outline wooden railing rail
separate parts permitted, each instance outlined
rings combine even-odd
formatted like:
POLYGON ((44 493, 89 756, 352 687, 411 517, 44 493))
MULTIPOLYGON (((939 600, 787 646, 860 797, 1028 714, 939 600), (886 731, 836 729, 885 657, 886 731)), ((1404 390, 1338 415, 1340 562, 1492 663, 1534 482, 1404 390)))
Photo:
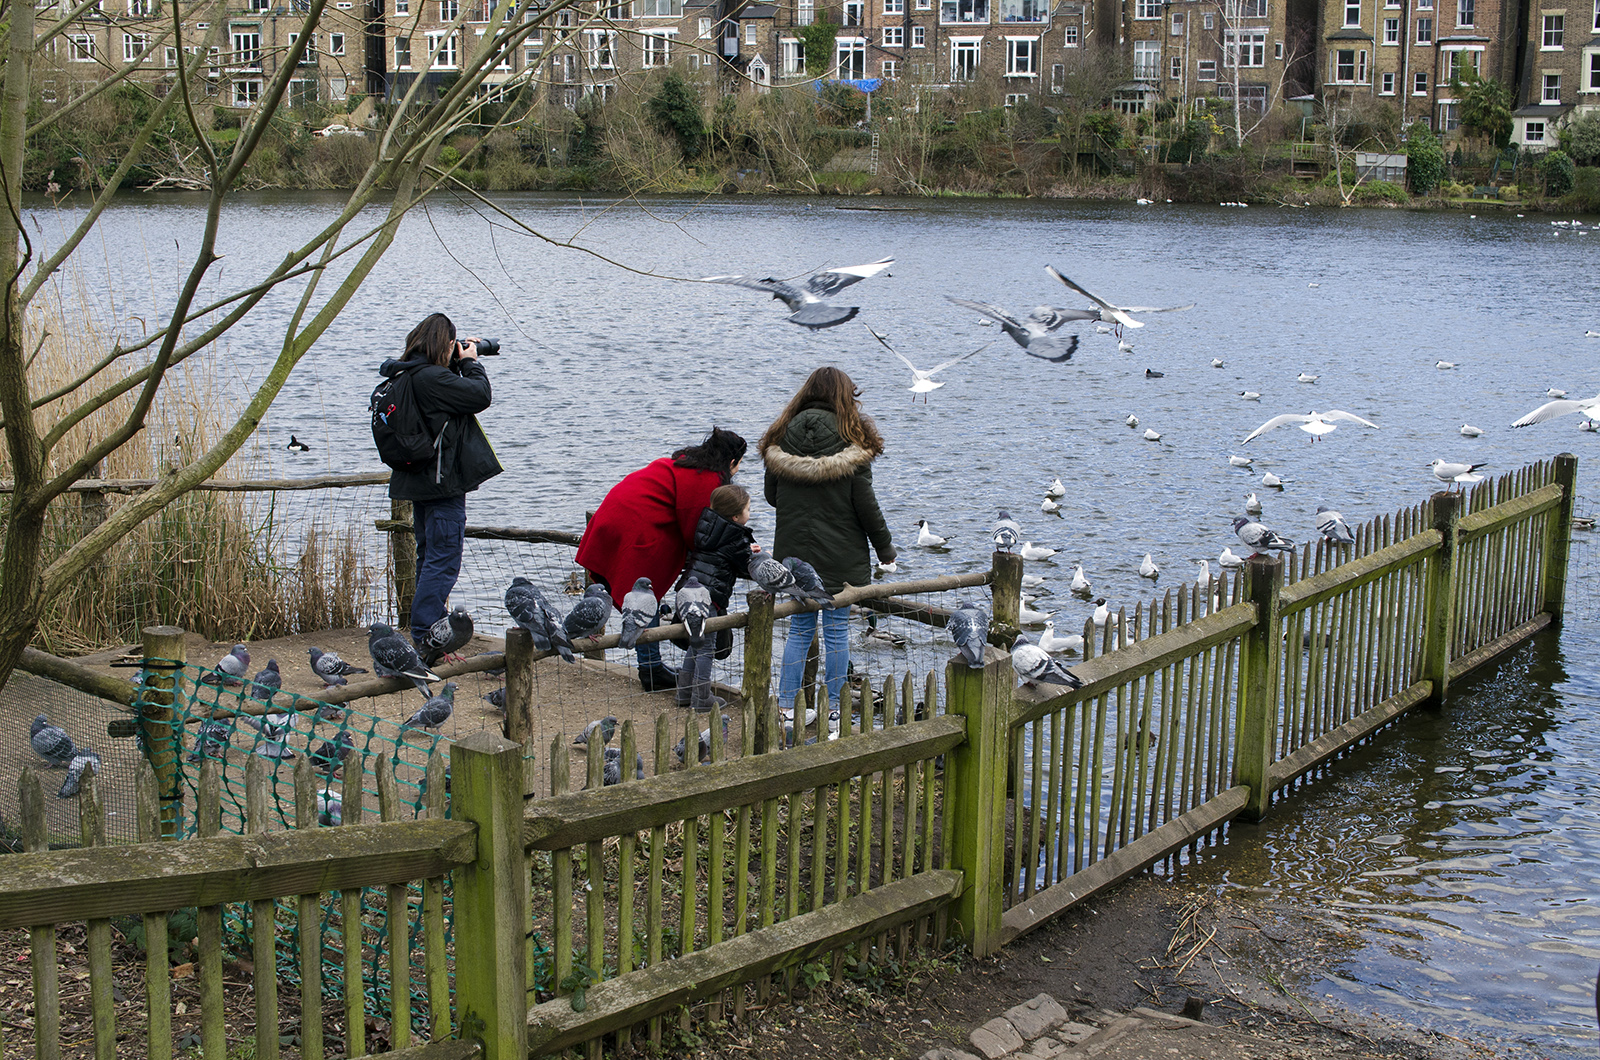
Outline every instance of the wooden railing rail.
MULTIPOLYGON (((337 489, 388 484, 390 476, 388 472, 328 474, 290 478, 210 479, 194 485, 193 490, 201 492, 271 492, 337 489)), ((90 478, 77 481, 66 487, 66 492, 131 494, 155 488, 165 480, 157 479, 106 479, 90 478)), ((15 484, 10 480, 0 480, 0 494, 13 493, 15 484)))
POLYGON ((1282 617, 1308 609, 1407 566, 1424 561, 1438 551, 1443 537, 1436 529, 1428 529, 1420 534, 1286 586, 1280 593, 1278 613, 1282 617))
POLYGON ((1509 501, 1462 517, 1458 527, 1459 541, 1464 544, 1516 523, 1524 521, 1561 505, 1566 494, 1561 485, 1550 484, 1509 501))

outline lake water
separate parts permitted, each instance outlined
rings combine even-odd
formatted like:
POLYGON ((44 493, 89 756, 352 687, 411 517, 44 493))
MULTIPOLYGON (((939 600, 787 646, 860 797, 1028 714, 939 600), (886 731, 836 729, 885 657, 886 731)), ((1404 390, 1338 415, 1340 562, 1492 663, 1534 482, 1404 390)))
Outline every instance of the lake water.
MULTIPOLYGON (((622 475, 722 424, 755 439, 813 367, 834 362, 853 376, 888 443, 874 481, 898 544, 912 541, 919 517, 952 540, 948 554, 908 552, 907 574, 982 569, 995 508, 1010 508, 1031 538, 1060 549, 1055 571, 1080 561, 1114 606, 1150 595, 1136 571, 1145 552, 1182 580, 1235 541, 1229 522, 1267 469, 1288 483, 1264 498, 1266 522, 1303 540, 1319 504, 1342 510, 1352 523, 1417 502, 1438 486, 1424 466, 1436 457, 1487 462, 1498 472, 1569 449, 1580 456, 1580 511, 1593 507, 1597 434, 1579 432, 1577 416, 1516 432, 1506 426, 1557 387, 1585 397, 1600 391, 1597 284, 1600 234, 1552 226, 1548 217, 1008 201, 938 201, 895 212, 842 211, 824 199, 615 200, 523 195, 496 199, 514 217, 571 249, 536 240, 465 202, 438 200, 411 218, 373 277, 292 378, 262 429, 265 456, 286 472, 378 470, 363 417, 376 366, 427 311, 448 311, 463 331, 499 337, 506 354, 489 364, 496 401, 482 419, 507 471, 471 499, 471 522, 573 530, 622 475), (782 306, 753 291, 679 281, 722 272, 785 276, 887 256, 897 265, 836 297, 922 367, 992 342, 987 351, 948 370, 927 404, 910 400, 910 374, 856 322, 815 334, 783 322, 782 306), (1062 366, 1030 358, 944 294, 997 303, 1021 315, 1037 304, 1083 304, 1043 272, 1047 262, 1113 302, 1197 307, 1148 317, 1129 354, 1087 326, 1078 356, 1062 366), (1356 412, 1382 429, 1346 425, 1321 443, 1284 428, 1241 446, 1243 437, 1272 414, 1334 408, 1356 412), (1057 475, 1069 486, 1060 518, 1038 511, 1044 487, 1057 475), (317 450, 292 461, 280 448, 292 432, 317 450), (1230 468, 1233 453, 1255 457, 1253 471, 1230 468)), ((1280 803, 1266 823, 1196 857, 1186 873, 1320 914, 1352 932, 1339 972, 1315 987, 1343 1002, 1486 1042, 1524 1042, 1546 1056, 1588 1056, 1593 1040, 1592 978, 1600 952, 1600 813, 1593 798, 1600 739, 1596 556, 1579 537, 1570 623, 1454 689, 1448 711, 1409 722, 1280 803)), ((104 219, 83 267, 106 297, 105 317, 131 332, 170 303, 183 252, 199 242, 202 201, 179 195, 124 198, 104 219)), ((220 262, 200 301, 246 284, 334 215, 336 196, 267 193, 242 197, 226 211, 220 262)), ((284 293, 231 333, 218 364, 239 396, 258 382, 294 300, 284 293)), ((31 199, 28 226, 49 241, 75 214, 31 199)), ((1080 626, 1088 605, 1063 603, 1062 626, 1080 626)), ((757 502, 753 524, 770 541, 771 512, 757 502)), ((759 494, 759 468, 740 477, 759 494)))

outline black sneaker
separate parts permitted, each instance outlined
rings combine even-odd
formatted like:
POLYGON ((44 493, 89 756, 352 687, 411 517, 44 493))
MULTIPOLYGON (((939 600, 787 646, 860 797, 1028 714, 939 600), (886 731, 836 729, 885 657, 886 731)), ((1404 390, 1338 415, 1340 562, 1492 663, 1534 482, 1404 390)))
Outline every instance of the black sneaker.
POLYGON ((675 691, 677 687, 677 671, 662 664, 649 667, 640 667, 638 672, 641 685, 646 692, 675 691))
POLYGON ((693 710, 698 713, 711 713, 714 711, 720 711, 727 706, 727 701, 720 697, 713 695, 708 702, 701 705, 694 706, 693 710))

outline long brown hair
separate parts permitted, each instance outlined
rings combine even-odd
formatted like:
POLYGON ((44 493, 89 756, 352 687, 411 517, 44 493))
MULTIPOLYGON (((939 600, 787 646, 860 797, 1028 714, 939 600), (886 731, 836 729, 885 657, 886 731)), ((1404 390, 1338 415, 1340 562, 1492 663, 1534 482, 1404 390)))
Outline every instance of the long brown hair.
POLYGON ((764 450, 770 446, 780 444, 792 419, 807 406, 818 405, 834 412, 840 436, 848 443, 867 451, 874 458, 883 452, 883 442, 872 419, 860 411, 859 391, 848 375, 836 367, 824 366, 814 371, 760 439, 759 448, 764 450))
POLYGON ((427 317, 408 334, 403 360, 424 360, 441 367, 449 367, 455 351, 456 330, 452 321, 443 313, 434 313, 427 317))

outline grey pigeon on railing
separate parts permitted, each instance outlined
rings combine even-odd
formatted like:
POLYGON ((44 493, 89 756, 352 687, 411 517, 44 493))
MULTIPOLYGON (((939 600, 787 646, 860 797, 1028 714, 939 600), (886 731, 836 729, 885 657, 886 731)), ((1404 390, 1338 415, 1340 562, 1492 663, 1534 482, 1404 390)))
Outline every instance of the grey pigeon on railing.
MULTIPOLYGON (((622 779, 621 764, 621 748, 605 748, 602 770, 603 786, 611 786, 620 783, 622 779)), ((643 753, 636 753, 635 771, 637 779, 645 779, 643 753)))
POLYGON ((233 687, 240 685, 248 673, 250 654, 246 645, 238 643, 233 645, 232 649, 218 661, 213 671, 202 676, 200 683, 233 687))
POLYGON ((474 624, 470 615, 463 607, 457 606, 431 626, 417 647, 421 658, 425 665, 432 666, 463 648, 471 640, 474 633, 474 624))
POLYGON ((318 771, 330 776, 337 771, 350 754, 353 746, 353 736, 347 731, 339 733, 334 741, 325 741, 311 754, 310 759, 318 771))
POLYGON ((820 602, 826 608, 833 608, 833 597, 826 590, 815 568, 806 561, 797 557, 792 556, 784 559, 782 563, 793 575, 797 585, 809 598, 820 602))
POLYGON ((1324 506, 1318 506, 1316 513, 1316 527, 1326 540, 1334 545, 1343 546, 1353 545, 1355 541, 1353 533, 1340 512, 1329 509, 1324 506))
POLYGON ((1292 551, 1295 546, 1293 542, 1263 524, 1244 517, 1236 517, 1232 524, 1239 539, 1257 553, 1267 550, 1292 551))
POLYGON ((528 631, 537 650, 544 652, 557 651, 566 662, 575 662, 575 657, 560 618, 550 606, 538 589, 524 576, 516 576, 506 592, 504 602, 510 616, 517 625, 528 631))
POLYGON ((601 745, 609 744, 619 721, 615 716, 606 716, 605 718, 592 721, 574 738, 573 745, 586 747, 589 743, 592 735, 598 734, 601 745))
POLYGON ((654 594, 649 577, 639 577, 633 587, 623 598, 621 612, 622 629, 618 644, 623 648, 632 649, 637 642, 639 635, 655 618, 659 611, 659 604, 654 594))
POLYGON ((250 695, 271 704, 275 696, 281 688, 282 679, 276 659, 269 659, 266 668, 256 674, 252 681, 250 695))
POLYGON ((990 620, 989 616, 982 608, 963 600, 951 614, 946 627, 957 647, 961 657, 969 668, 978 669, 983 667, 986 641, 990 620))
POLYGON ((30 742, 34 752, 47 762, 52 769, 68 765, 75 752, 74 743, 64 729, 49 722, 45 714, 40 713, 34 720, 31 726, 30 742))
POLYGON ((67 768, 67 774, 61 787, 57 793, 58 798, 69 798, 79 794, 85 768, 91 766, 96 777, 100 776, 102 771, 101 760, 97 753, 87 749, 80 749, 73 756, 67 768))
POLYGON ((568 613, 563 623, 564 632, 570 640, 599 636, 604 630, 613 610, 613 605, 609 594, 603 586, 594 583, 586 589, 583 596, 568 613))
POLYGON ((354 666, 344 661, 334 652, 325 652, 314 646, 308 649, 313 672, 330 686, 346 684, 345 680, 331 680, 331 678, 343 678, 351 675, 367 673, 367 669, 354 666))
POLYGON ((894 264, 894 258, 885 258, 861 266, 837 268, 816 273, 799 284, 775 278, 755 278, 742 275, 719 275, 702 278, 704 282, 727 283, 769 293, 775 299, 783 301, 791 311, 790 322, 815 330, 845 323, 857 315, 860 307, 836 307, 821 300, 894 264))
POLYGON ((831 596, 824 591, 820 597, 802 587, 798 582, 795 571, 766 552, 753 552, 748 565, 748 573, 760 588, 775 596, 782 594, 798 599, 822 599, 831 607, 831 596))
MULTIPOLYGON (((699 751, 698 760, 703 763, 708 762, 711 748, 711 729, 701 730, 699 737, 699 751)), ((674 747, 673 752, 678 762, 684 763, 686 745, 684 739, 680 739, 674 747)), ((729 716, 724 712, 721 716, 722 734, 725 740, 729 730, 729 716)))
POLYGON ((705 621, 715 613, 710 591, 701 585, 697 578, 691 575, 687 578, 675 596, 674 605, 677 618, 685 625, 691 645, 698 645, 703 641, 705 621))
POLYGON ((432 694, 428 682, 441 679, 424 664, 413 646, 386 624, 377 623, 369 627, 368 649, 372 659, 375 674, 382 677, 403 677, 410 680, 427 700, 432 694))
POLYGON ((994 304, 966 300, 946 295, 948 301, 975 311, 999 324, 1004 332, 1030 355, 1059 363, 1069 361, 1079 344, 1079 337, 1075 334, 1059 334, 1057 330, 1070 321, 1098 319, 1098 311, 1060 309, 1047 306, 1037 306, 1025 320, 1019 320, 994 304))
POLYGON ((996 548, 1002 551, 1010 551, 1016 548, 1022 537, 1020 525, 1013 519, 1008 511, 1001 508, 998 512, 998 516, 990 537, 996 548))
POLYGON ((457 686, 454 682, 445 682, 439 694, 433 696, 404 723, 402 728, 419 727, 429 729, 438 729, 452 716, 454 705, 454 693, 457 686))
POLYGON ((1036 645, 1032 644, 1025 635, 1019 634, 1011 649, 1011 660, 1014 671, 1027 684, 1047 683, 1064 685, 1070 688, 1082 687, 1082 680, 1036 645))
POLYGON ((230 740, 232 728, 226 721, 212 720, 202 724, 197 732, 195 746, 186 759, 191 763, 199 762, 206 758, 221 759, 224 755, 230 740))

